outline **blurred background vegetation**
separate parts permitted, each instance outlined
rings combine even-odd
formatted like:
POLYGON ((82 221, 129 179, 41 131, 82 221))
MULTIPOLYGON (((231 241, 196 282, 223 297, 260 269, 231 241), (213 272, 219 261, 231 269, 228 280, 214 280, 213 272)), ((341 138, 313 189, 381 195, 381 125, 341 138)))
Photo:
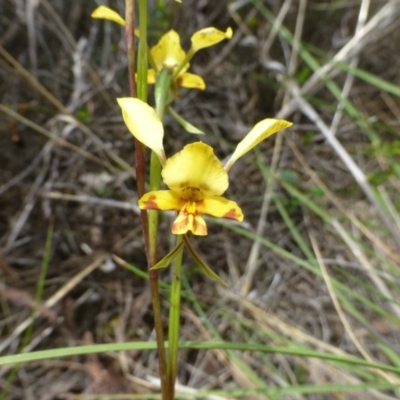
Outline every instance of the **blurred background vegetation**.
MULTIPOLYGON (((258 150, 240 160, 231 170, 229 196, 242 206, 246 220, 238 225, 209 220, 209 236, 195 239, 195 245, 218 274, 228 282, 228 289, 207 279, 188 256, 184 263, 182 341, 245 343, 241 351, 185 349, 180 352, 179 391, 190 391, 188 398, 230 399, 399 399, 400 365, 400 236, 399 195, 400 185, 399 130, 400 104, 400 2, 396 0, 242 0, 222 1, 200 0, 149 1, 149 44, 154 45, 162 34, 172 28, 180 33, 184 50, 189 48, 191 34, 202 27, 233 28, 234 38, 196 54, 191 69, 206 79, 206 91, 181 91, 174 110, 208 134, 201 139, 214 146, 219 157, 224 159, 254 123, 267 116, 292 120, 295 126, 260 145, 258 150), (264 345, 272 346, 274 350, 266 353, 264 345), (372 370, 367 363, 379 363, 372 370)), ((0 356, 93 343, 138 342, 154 341, 151 305, 135 184, 133 139, 124 125, 115 98, 128 95, 127 66, 123 28, 110 22, 89 18, 100 2, 55 0, 1 0, 0 13, 0 356)), ((2 399, 88 399, 100 394, 114 393, 106 398, 150 398, 157 390, 157 360, 154 351, 130 351, 47 359, 17 366, 9 364, 0 367, 2 399)), ((165 148, 169 156, 197 138, 188 134, 172 119, 166 118, 165 148)), ((172 215, 162 214, 160 252, 166 254, 172 242, 168 233, 172 215)), ((168 299, 169 270, 162 271, 163 299, 168 299)), ((105 4, 124 14, 124 0, 113 0, 105 4)))

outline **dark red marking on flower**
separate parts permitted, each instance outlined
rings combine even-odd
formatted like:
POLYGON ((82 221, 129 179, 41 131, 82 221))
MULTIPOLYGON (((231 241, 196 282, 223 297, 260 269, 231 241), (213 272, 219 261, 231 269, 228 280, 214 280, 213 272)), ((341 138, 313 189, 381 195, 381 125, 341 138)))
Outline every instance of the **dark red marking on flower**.
POLYGON ((176 79, 176 82, 178 86, 181 86, 182 84, 183 78, 180 76, 179 75, 176 79))
POLYGON ((241 216, 240 215, 235 208, 231 208, 224 216, 223 214, 223 218, 230 219, 239 220, 241 216))
POLYGON ((143 202, 143 209, 158 209, 158 206, 156 201, 156 197, 155 195, 151 195, 147 200, 143 202))

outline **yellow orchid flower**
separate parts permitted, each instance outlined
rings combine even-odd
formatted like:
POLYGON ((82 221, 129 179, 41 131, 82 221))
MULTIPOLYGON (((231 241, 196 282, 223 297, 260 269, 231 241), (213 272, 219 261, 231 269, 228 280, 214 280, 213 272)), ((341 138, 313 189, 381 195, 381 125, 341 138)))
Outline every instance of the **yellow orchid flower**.
POLYGON ((236 203, 221 196, 227 189, 229 185, 227 172, 238 159, 249 151, 263 140, 275 133, 291 126, 290 122, 284 120, 270 119, 265 119, 256 124, 253 128, 238 145, 225 166, 215 156, 212 147, 202 142, 196 142, 188 145, 169 159, 165 159, 165 154, 162 146, 163 128, 152 108, 140 100, 131 98, 119 98, 118 103, 122 110, 125 123, 132 134, 140 141, 155 152, 158 156, 163 166, 162 177, 169 190, 152 191, 144 195, 139 201, 139 208, 149 210, 174 210, 179 212, 172 226, 172 233, 181 235, 190 231, 195 235, 207 235, 207 227, 202 215, 205 214, 220 218, 224 218, 243 221, 243 212, 236 203))
POLYGON ((187 88, 205 90, 205 82, 200 76, 186 72, 189 68, 190 64, 185 61, 187 55, 181 47, 179 34, 175 30, 171 30, 162 36, 158 43, 150 49, 150 53, 155 65, 155 69, 148 69, 148 83, 151 84, 155 83, 158 72, 165 68, 170 70, 173 73, 180 69, 179 73, 175 76, 174 80, 177 85, 187 88))
MULTIPOLYGON (((179 34, 175 31, 171 30, 164 35, 156 45, 151 48, 150 52, 155 64, 157 71, 149 70, 149 75, 155 78, 156 74, 164 68, 171 70, 174 74, 174 78, 177 85, 187 88, 192 88, 204 90, 205 86, 204 80, 200 76, 186 72, 190 66, 189 62, 196 52, 203 48, 209 47, 220 42, 225 39, 230 39, 232 36, 232 29, 229 28, 224 32, 212 27, 208 27, 201 30, 193 34, 191 38, 192 45, 187 55, 181 47, 179 34)), ((149 79, 149 83, 152 83, 149 79)))
MULTIPOLYGON (((187 54, 181 47, 179 34, 176 31, 172 30, 163 35, 157 44, 150 49, 150 55, 154 63, 155 69, 148 69, 147 80, 149 84, 154 84, 157 78, 157 74, 164 68, 169 69, 174 75, 174 82, 179 86, 191 89, 196 89, 205 90, 205 83, 203 78, 198 75, 186 72, 190 67, 189 61, 198 50, 211 46, 220 42, 225 39, 231 39, 233 30, 229 28, 224 32, 212 27, 208 27, 200 30, 192 35, 191 40, 192 46, 187 54)), ((92 12, 91 17, 96 18, 110 20, 125 27, 125 19, 115 11, 105 6, 99 6, 92 12)), ((139 31, 135 29, 135 35, 139 37, 139 31)))
POLYGON ((165 68, 169 69, 174 75, 174 81, 179 86, 191 89, 196 89, 205 90, 205 83, 203 78, 198 75, 186 72, 190 66, 189 61, 198 50, 214 45, 225 39, 232 38, 232 29, 228 28, 226 32, 221 31, 211 27, 200 30, 191 36, 192 46, 187 54, 181 47, 179 34, 176 31, 172 30, 163 35, 158 43, 150 49, 150 54, 154 61, 156 70, 152 69, 148 70, 148 83, 155 83, 156 77, 158 72, 165 68))
POLYGON ((228 187, 228 175, 222 164, 215 156, 212 147, 202 142, 196 142, 186 146, 179 152, 167 160, 162 171, 162 177, 169 190, 152 191, 144 195, 139 201, 139 208, 149 210, 174 210, 180 212, 172 225, 172 233, 181 235, 190 231, 196 235, 207 235, 207 226, 201 214, 206 214, 216 217, 232 219, 239 221, 243 221, 243 214, 240 208, 236 203, 221 196, 228 187))

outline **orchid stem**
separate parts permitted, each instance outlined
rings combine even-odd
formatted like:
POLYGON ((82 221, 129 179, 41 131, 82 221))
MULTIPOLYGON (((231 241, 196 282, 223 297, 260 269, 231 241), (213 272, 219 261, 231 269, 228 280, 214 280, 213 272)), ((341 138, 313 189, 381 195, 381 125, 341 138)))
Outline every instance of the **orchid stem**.
MULTIPOLYGON (((173 272, 169 320, 169 331, 168 342, 169 348, 168 353, 167 374, 168 380, 169 398, 174 400, 175 383, 178 365, 177 366, 180 323, 180 304, 181 292, 180 279, 183 249, 183 245, 175 257, 173 272)), ((161 121, 162 120, 169 100, 169 96, 172 79, 171 70, 164 69, 158 73, 155 91, 155 96, 156 112, 161 121)), ((158 190, 161 183, 161 164, 157 156, 153 152, 151 160, 150 185, 151 190, 158 190)), ((149 211, 149 218, 150 236, 158 230, 158 213, 155 211, 149 211)), ((180 234, 177 238, 177 246, 182 242, 183 238, 180 234)))
MULTIPOLYGON (((161 308, 158 281, 158 271, 149 269, 152 297, 154 320, 157 338, 157 344, 159 359, 159 365, 163 400, 174 400, 170 395, 171 390, 165 350, 161 308)), ((156 113, 160 120, 163 120, 171 79, 170 74, 167 75, 160 73, 156 83, 155 92, 156 113)), ((159 215, 157 211, 148 211, 148 217, 149 239, 149 254, 148 263, 150 268, 156 264, 158 257, 157 253, 158 241, 158 227, 159 215)), ((150 179, 149 186, 151 191, 159 190, 161 183, 161 174, 162 166, 156 154, 152 151, 150 163, 150 179)), ((140 0, 142 3, 146 0, 140 0)), ((146 60, 146 68, 147 66, 147 58, 146 60)), ((147 78, 147 70, 146 72, 146 80, 147 78)))
MULTIPOLYGON (((171 295, 170 300, 169 329, 168 344, 169 342, 168 359, 168 371, 170 394, 171 399, 174 399, 175 383, 177 374, 178 366, 179 335, 180 329, 180 314, 181 292, 181 271, 183 252, 184 245, 182 246, 175 258, 172 273, 171 295)), ((183 241, 183 235, 177 235, 177 246, 183 241)))
MULTIPOLYGON (((147 70, 148 66, 147 29, 147 0, 139 0, 139 28, 140 36, 138 50, 138 68, 137 79, 138 85, 136 88, 135 47, 135 9, 134 0, 125 0, 126 12, 125 18, 126 22, 126 35, 128 66, 130 93, 131 97, 137 97, 141 100, 147 102, 147 70)), ((152 302, 156 335, 162 397, 163 400, 173 400, 169 396, 169 382, 167 372, 167 367, 162 318, 161 306, 158 281, 158 272, 150 269, 157 261, 157 225, 154 231, 154 222, 150 216, 148 216, 146 211, 141 211, 141 216, 145 242, 147 260, 149 272, 152 302)), ((135 139, 135 164, 138 193, 139 199, 145 192, 145 164, 144 147, 140 142, 135 139)))

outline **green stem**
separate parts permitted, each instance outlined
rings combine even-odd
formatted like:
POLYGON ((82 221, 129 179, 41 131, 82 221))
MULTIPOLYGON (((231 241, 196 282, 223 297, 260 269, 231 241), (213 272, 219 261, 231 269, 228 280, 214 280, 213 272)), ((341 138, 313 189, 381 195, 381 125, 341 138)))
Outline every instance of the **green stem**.
MULTIPOLYGON (((162 316, 158 282, 158 271, 149 269, 156 264, 158 259, 157 252, 158 220, 159 216, 158 211, 148 211, 148 217, 149 239, 148 260, 154 318, 156 332, 160 374, 163 400, 174 400, 169 396, 170 391, 165 348, 162 320, 162 316)), ((169 91, 169 85, 171 81, 171 75, 163 72, 158 77, 155 89, 155 95, 156 111, 157 115, 162 122, 163 119, 169 91)), ((152 151, 150 163, 150 180, 149 185, 151 191, 160 190, 161 180, 161 174, 162 166, 156 154, 152 151)), ((142 3, 146 0, 140 0, 142 3)))
POLYGON ((147 103, 147 80, 148 58, 147 35, 147 0, 139 0, 139 28, 140 36, 138 48, 138 57, 137 90, 138 98, 143 101, 147 103))
MULTIPOLYGON (((171 84, 171 73, 167 70, 163 70, 158 75, 155 90, 155 107, 157 115, 162 122, 164 115, 167 104, 170 84, 171 84)), ((148 211, 149 223, 150 247, 150 254, 155 255, 152 266, 156 264, 157 258, 156 256, 157 252, 158 215, 158 211, 148 211)), ((150 191, 155 191, 160 189, 161 181, 161 176, 162 166, 156 154, 152 151, 150 165, 150 191)))
MULTIPOLYGON (((173 399, 178 366, 179 335, 180 329, 180 314, 181 292, 181 271, 183 252, 184 245, 182 246, 174 261, 172 273, 171 295, 170 302, 169 327, 169 334, 168 341, 169 345, 168 358, 168 373, 170 389, 170 397, 173 399)), ((183 241, 183 235, 177 235, 177 246, 183 241)))
MULTIPOLYGON (((169 345, 167 369, 167 375, 169 395, 169 399, 174 400, 175 383, 177 371, 178 348, 179 336, 180 304, 180 275, 183 250, 183 245, 175 258, 171 296, 171 303, 169 321, 169 336, 168 341, 169 345)), ((162 120, 168 103, 172 77, 171 70, 164 69, 158 73, 155 89, 155 94, 156 112, 161 121, 162 120)), ((151 190, 158 190, 161 183, 161 174, 162 166, 157 156, 153 153, 151 159, 150 184, 151 190)), ((149 211, 149 219, 150 237, 157 234, 158 226, 158 213, 155 211, 149 211)), ((178 236, 177 240, 177 244, 183 241, 182 236, 178 236)))

